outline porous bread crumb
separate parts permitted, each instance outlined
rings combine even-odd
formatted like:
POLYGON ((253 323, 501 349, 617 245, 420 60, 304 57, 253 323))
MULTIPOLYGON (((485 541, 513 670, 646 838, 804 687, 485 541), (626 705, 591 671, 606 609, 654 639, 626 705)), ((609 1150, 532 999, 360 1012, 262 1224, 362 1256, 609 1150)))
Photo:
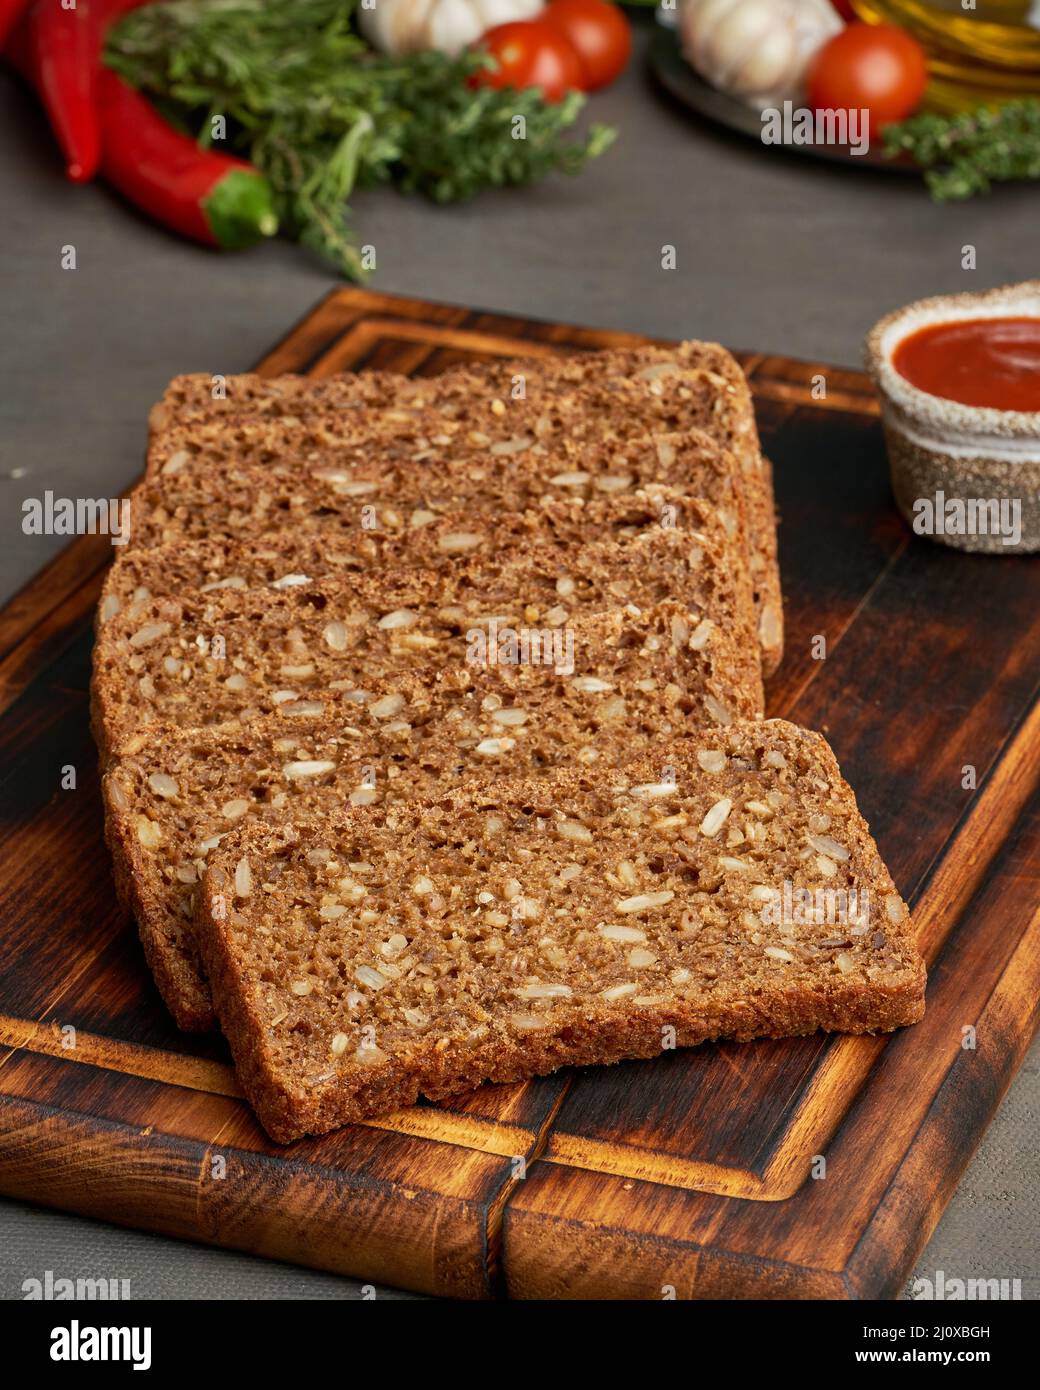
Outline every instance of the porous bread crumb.
MULTIPOLYGON (((465 738, 484 775, 558 765, 610 767, 621 756, 707 718, 725 724, 760 707, 759 672, 744 624, 754 603, 767 665, 779 658, 778 583, 768 465, 760 459, 746 384, 731 357, 713 344, 692 344, 545 362, 489 363, 420 382, 380 373, 315 382, 228 377, 228 400, 213 400, 211 377, 180 378, 151 416, 150 482, 133 494, 131 545, 119 553, 98 608, 100 670, 92 704, 96 731, 127 758, 143 753, 155 731, 131 732, 156 715, 186 727, 234 716, 230 734, 261 750, 283 784, 262 791, 265 819, 284 815, 342 775, 342 749, 360 756, 370 740, 397 741, 377 786, 364 779, 346 791, 345 803, 366 807, 414 793, 415 779, 404 748, 416 739, 427 694, 416 692, 407 711, 400 705, 401 685, 417 669, 437 671, 439 636, 472 614, 457 594, 474 575, 489 606, 520 599, 505 584, 510 548, 552 547, 552 595, 521 590, 524 623, 562 624, 601 605, 638 620, 649 600, 671 597, 673 588, 650 587, 645 539, 664 530, 681 531, 690 569, 724 552, 733 578, 734 620, 721 623, 689 603, 636 654, 648 661, 662 643, 690 640, 690 672, 627 674, 621 691, 599 674, 567 690, 563 727, 549 735, 541 715, 532 730, 518 695, 486 690, 494 725, 477 728, 464 703, 474 694, 465 673, 444 713, 445 738, 465 738), (218 617, 247 612, 257 586, 289 597, 279 614, 297 613, 305 593, 330 576, 381 573, 398 566, 436 568, 443 601, 429 630, 397 590, 376 613, 376 630, 399 649, 351 653, 351 627, 335 614, 323 626, 317 656, 308 624, 271 622, 281 662, 261 662, 263 681, 223 632, 196 631, 185 649, 178 604, 218 617), (577 549, 609 539, 615 552, 612 572, 585 589, 571 562, 577 549), (596 735, 575 746, 570 703, 581 694, 596 735), (342 676, 323 684, 333 659, 361 656, 367 679, 342 676), (108 626, 124 637, 123 670, 103 672, 108 626), (266 735, 265 724, 292 722, 289 737, 266 735), (337 750, 325 738, 332 700, 337 750), (393 690, 373 677, 394 674, 393 690), (215 635, 226 650, 206 646, 215 635)), ((107 781, 111 835, 124 846, 124 895, 134 901, 137 855, 161 864, 169 835, 176 845, 188 799, 179 774, 151 764, 147 815, 116 780, 107 781)), ((177 863, 169 880, 181 889, 168 925, 175 952, 190 959, 190 899, 207 857, 230 831, 212 826, 198 838, 198 855, 177 863)), ((251 821, 258 789, 217 772, 204 786, 185 784, 206 816, 217 810, 224 825, 251 821)), ((252 880, 247 864, 237 878, 252 900, 271 888, 252 880)), ((537 896, 521 894, 524 920, 545 910, 537 896)), ((446 673, 435 682, 442 707, 450 691, 446 673)), ((340 903, 328 902, 322 920, 338 921, 340 903)), ((262 648, 265 635, 255 624, 248 638, 262 648)))
MULTIPOLYGON (((576 618, 618 606, 612 587, 622 572, 635 614, 669 598, 682 606, 673 619, 673 638, 697 651, 730 652, 731 670, 720 669, 746 713, 761 712, 762 694, 749 594, 738 589, 731 574, 729 545, 707 512, 704 534, 693 551, 685 533, 659 528, 631 543, 620 566, 615 546, 606 540, 561 554, 545 547, 522 548, 490 560, 460 562, 448 572, 415 568, 326 580, 282 589, 247 587, 143 599, 111 617, 99 633, 94 658, 93 694, 96 724, 103 749, 122 745, 138 725, 159 721, 192 727, 248 718, 275 709, 303 723, 332 716, 350 692, 410 671, 428 675, 481 658, 480 633, 497 634, 494 655, 511 641, 545 647, 555 629, 566 652, 576 618), (574 587, 565 610, 557 604, 557 579, 564 562, 574 587), (706 617, 712 622, 712 643, 697 643, 691 636, 706 617)), ((504 711, 494 721, 506 727, 523 722, 523 711, 504 711)), ((388 718, 396 711, 386 702, 370 711, 388 718)), ((726 695, 725 680, 715 693, 726 695)))
POLYGON ((210 857, 196 917, 200 944, 243 1086, 272 1137, 283 1142, 413 1102, 420 1093, 436 1099, 484 1080, 514 1080, 570 1063, 599 1063, 660 1053, 672 1028, 680 1046, 716 1037, 786 1036, 822 1028, 856 1032, 886 1030, 917 1020, 923 1011, 924 970, 906 912, 823 737, 773 720, 735 724, 710 736, 725 765, 709 773, 701 767, 697 737, 666 749, 674 777, 652 820, 638 791, 655 771, 656 761, 450 790, 419 806, 390 805, 324 822, 254 828, 231 835, 210 857), (749 801, 783 803, 739 869, 700 828, 722 791, 738 815, 749 801), (761 889, 782 894, 785 881, 795 890, 841 889, 851 920, 787 920, 761 889), (256 932, 253 898, 233 921, 214 911, 243 857, 276 887, 261 908, 270 930, 256 932), (330 924, 320 916, 330 878, 363 853, 367 864, 364 921, 356 904, 330 924), (810 823, 823 814, 845 855, 824 885, 814 869, 810 823), (559 824, 586 826, 591 839, 566 841, 580 876, 559 874, 559 824), (621 897, 614 880, 622 862, 646 891, 621 897), (379 1065, 359 1067, 356 1051, 365 1037, 379 1046, 379 1065), (396 935, 391 971, 383 948, 390 923, 396 935), (304 997, 293 992, 302 967, 313 986, 304 997), (315 862, 309 848, 318 838, 332 859, 315 862), (510 828, 507 837, 488 830, 492 817, 510 828))
POLYGON ((677 348, 651 347, 469 364, 430 378, 403 378, 391 373, 342 374, 318 381, 284 376, 273 383, 254 376, 228 377, 226 400, 213 402, 211 377, 177 377, 153 412, 147 475, 175 477, 201 460, 221 472, 229 455, 264 463, 377 444, 380 455, 396 452, 428 465, 446 454, 463 455, 479 489, 503 465, 571 447, 573 461, 560 460, 551 474, 584 473, 624 488, 634 471, 607 458, 597 467, 589 461, 589 450, 608 442, 615 455, 629 442, 642 442, 641 476, 665 482, 671 469, 684 488, 683 459, 671 439, 672 432, 700 430, 711 443, 732 453, 745 502, 748 549, 767 675, 777 666, 782 652, 782 614, 770 465, 761 455, 749 389, 740 367, 725 349, 714 343, 686 342, 677 348))
MULTIPOLYGON (((180 874, 189 865, 200 871, 231 829, 250 819, 277 825, 288 818, 327 817, 331 810, 348 804, 370 809, 386 801, 402 802, 488 776, 513 776, 570 766, 591 750, 607 768, 699 729, 708 691, 733 688, 734 658, 721 640, 708 652, 670 646, 675 604, 660 604, 633 617, 615 613, 575 620, 575 671, 561 674, 547 665, 455 666, 438 676, 406 672, 389 687, 373 681, 362 702, 335 699, 357 691, 330 692, 318 719, 298 719, 284 703, 246 722, 191 728, 153 725, 114 744, 105 783, 107 833, 121 895, 134 912, 159 989, 181 1026, 196 1029, 213 1025, 208 993, 189 931, 194 885, 180 874), (687 692, 678 703, 665 694, 666 679, 642 690, 649 669, 671 678, 687 692), (496 720, 503 708, 525 712, 506 741, 496 720), (617 699, 625 706, 622 718, 603 719, 607 702, 617 699), (595 672, 599 688, 590 691, 577 672, 595 672), (660 645, 647 650, 651 635, 660 645)), ((580 848, 580 829, 563 830, 563 842, 580 848)), ((746 713, 755 714, 755 696, 747 695, 746 713)))

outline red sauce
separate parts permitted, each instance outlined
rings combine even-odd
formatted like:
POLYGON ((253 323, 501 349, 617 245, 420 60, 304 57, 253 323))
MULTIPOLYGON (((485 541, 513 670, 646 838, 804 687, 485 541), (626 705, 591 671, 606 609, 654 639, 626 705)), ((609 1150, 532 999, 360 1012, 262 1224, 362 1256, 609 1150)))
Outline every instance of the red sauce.
POLYGON ((933 395, 969 405, 1016 411, 1040 411, 1040 316, 972 319, 929 325, 906 337, 897 347, 892 358, 896 371, 914 386, 933 395))

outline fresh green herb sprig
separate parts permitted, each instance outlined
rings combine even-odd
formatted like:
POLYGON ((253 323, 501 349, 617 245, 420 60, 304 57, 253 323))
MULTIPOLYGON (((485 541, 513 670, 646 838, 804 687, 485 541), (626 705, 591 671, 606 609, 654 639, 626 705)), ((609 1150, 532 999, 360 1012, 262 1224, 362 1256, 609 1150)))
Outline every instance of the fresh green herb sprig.
POLYGON ((885 153, 891 158, 906 152, 925 170, 925 180, 936 201, 965 199, 990 190, 994 182, 1040 179, 1040 101, 1030 98, 1008 103, 996 108, 985 106, 953 115, 924 113, 884 129, 885 153))
POLYGON ((365 271, 348 219, 347 202, 354 188, 386 183, 445 202, 468 198, 485 188, 528 183, 554 172, 573 174, 608 147, 615 133, 595 124, 582 139, 565 140, 585 100, 575 92, 557 104, 548 104, 536 89, 520 92, 467 85, 489 60, 471 51, 453 59, 432 51, 393 57, 374 53, 352 27, 356 0, 174 0, 136 10, 110 32, 105 61, 196 134, 201 144, 210 144, 214 116, 226 119, 226 145, 261 169, 273 187, 280 222, 295 237, 333 260, 346 276, 361 279, 365 271))

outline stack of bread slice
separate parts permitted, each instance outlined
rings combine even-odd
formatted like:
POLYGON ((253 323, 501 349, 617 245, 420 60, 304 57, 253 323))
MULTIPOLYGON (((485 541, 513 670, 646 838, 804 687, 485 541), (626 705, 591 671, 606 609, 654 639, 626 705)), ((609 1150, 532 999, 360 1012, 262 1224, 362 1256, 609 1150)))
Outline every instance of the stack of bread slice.
POLYGON ((763 682, 782 657, 782 614, 771 472, 760 452, 749 390, 737 363, 716 344, 691 344, 471 365, 419 381, 381 372, 330 378, 178 377, 152 412, 147 477, 133 495, 131 537, 109 574, 98 612, 91 714, 102 757, 106 826, 119 894, 135 915, 155 981, 180 1027, 225 1029, 246 1093, 272 1137, 284 1141, 488 1080, 527 1077, 569 1062, 608 1062, 714 1038, 893 1028, 921 1016, 924 978, 907 914, 824 740, 782 721, 764 719, 763 682), (793 915, 792 901, 826 906, 793 915))

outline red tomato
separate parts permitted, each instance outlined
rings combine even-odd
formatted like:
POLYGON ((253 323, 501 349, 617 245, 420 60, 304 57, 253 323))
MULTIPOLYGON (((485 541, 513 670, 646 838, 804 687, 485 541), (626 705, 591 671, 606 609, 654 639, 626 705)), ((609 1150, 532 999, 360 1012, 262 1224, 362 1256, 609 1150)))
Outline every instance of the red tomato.
POLYGON ((584 75, 583 87, 590 92, 610 83, 624 70, 630 56, 632 41, 629 22, 617 5, 605 0, 552 0, 539 19, 562 33, 577 53, 584 75))
POLYGON ((568 90, 581 87, 583 79, 581 64, 574 49, 558 30, 538 20, 512 22, 493 27, 479 41, 479 46, 495 57, 497 68, 477 73, 473 80, 476 84, 520 89, 538 87, 549 102, 559 101, 568 90))
POLYGON ((848 22, 856 21, 857 16, 852 6, 851 0, 831 0, 831 4, 841 17, 848 22))
POLYGON ((884 125, 908 117, 919 105, 927 83, 927 70, 923 51, 915 39, 903 29, 888 25, 871 25, 857 22, 849 25, 820 48, 810 65, 807 82, 808 102, 813 109, 842 109, 865 108, 870 111, 871 135, 884 125))

